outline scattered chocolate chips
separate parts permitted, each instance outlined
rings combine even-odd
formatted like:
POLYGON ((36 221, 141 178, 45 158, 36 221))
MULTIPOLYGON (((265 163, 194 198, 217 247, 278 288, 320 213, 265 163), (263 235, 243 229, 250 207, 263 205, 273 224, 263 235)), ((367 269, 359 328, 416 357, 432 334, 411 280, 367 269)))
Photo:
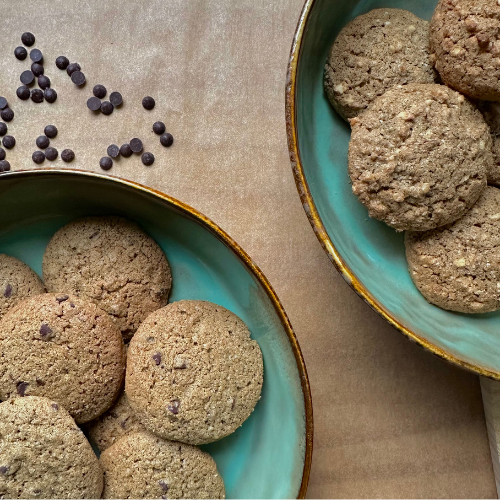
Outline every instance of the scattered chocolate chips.
POLYGON ((4 149, 0 148, 0 161, 4 160, 6 156, 6 153, 4 149))
POLYGON ((72 72, 71 77, 72 82, 77 86, 81 86, 85 84, 86 82, 86 78, 84 74, 84 73, 79 70, 75 70, 77 71, 72 72))
POLYGON ((143 107, 147 110, 152 110, 155 106, 155 101, 151 96, 147 96, 143 98, 142 103, 143 107))
POLYGON ((42 64, 36 63, 32 63, 31 68, 31 70, 36 78, 44 74, 44 67, 42 64))
POLYGON ((40 88, 44 90, 50 87, 51 83, 50 79, 45 75, 40 75, 42 76, 38 77, 38 84, 40 88))
POLYGON ((30 59, 34 62, 39 63, 43 61, 43 56, 42 52, 38 49, 32 49, 30 52, 30 59))
POLYGON ((56 297, 56 300, 59 304, 69 299, 69 296, 67 295, 61 295, 63 296, 56 297))
POLYGON ((7 133, 8 129, 7 124, 2 122, 0 122, 0 137, 4 136, 7 133))
POLYGON ((19 99, 24 100, 26 100, 30 98, 30 90, 27 86, 23 85, 16 90, 16 93, 19 99))
POLYGON ((99 98, 95 97, 90 97, 87 101, 87 107, 92 111, 99 111, 101 107, 101 102, 99 98))
POLYGON ((166 129, 166 127, 164 123, 160 121, 158 121, 153 124, 153 132, 158 135, 160 135, 164 133, 166 129))
POLYGON ((113 159, 108 156, 106 156, 101 158, 99 163, 101 168, 106 171, 111 169, 113 165, 113 159))
POLYGON ((55 403, 54 402, 51 406, 53 409, 57 411, 58 409, 59 411, 59 406, 55 403))
POLYGON ((167 407, 168 410, 175 415, 177 415, 179 412, 180 405, 180 401, 177 399, 174 400, 173 399, 167 407))
POLYGON ((6 466, 0 466, 0 474, 7 474, 7 473, 9 470, 10 469, 6 466))
POLYGON ((169 147, 173 144, 174 140, 173 135, 167 132, 160 136, 160 143, 165 147, 169 147))
POLYGON ((51 88, 47 88, 46 90, 45 88, 44 94, 45 100, 49 103, 54 103, 57 99, 57 91, 51 88))
POLYGON ((55 63, 58 68, 62 70, 64 70, 68 67, 69 63, 69 59, 67 57, 63 56, 58 56, 55 62, 55 63))
POLYGON ((107 101, 103 101, 101 104, 101 112, 105 115, 109 115, 113 112, 114 108, 113 104, 111 102, 107 101))
POLYGON ((6 99, 5 98, 0 96, 0 109, 4 109, 8 107, 8 103, 6 99))
POLYGON ((6 135, 3 139, 2 142, 3 146, 7 149, 11 149, 15 146, 16 142, 16 141, 14 137, 10 135, 6 135))
POLYGON ((66 149, 62 151, 61 156, 62 160, 65 162, 70 162, 74 160, 75 156, 74 152, 70 149, 66 149))
POLYGON ((123 102, 123 100, 122 95, 118 92, 112 92, 110 95, 109 99, 115 108, 116 107, 120 106, 123 102))
POLYGON ((131 150, 135 153, 139 153, 141 152, 143 148, 143 144, 141 140, 137 138, 133 138, 130 142, 130 146, 131 150))
POLYGON ((22 34, 21 39, 22 43, 27 46, 29 47, 35 44, 35 36, 30 32, 26 32, 22 34))
POLYGON ((11 167, 10 168, 10 164, 7 160, 3 160, 1 161, 0 162, 0 172, 2 172, 9 171, 11 167))
POLYGON ((25 60, 28 54, 27 55, 27 50, 23 47, 21 46, 17 46, 14 52, 15 57, 19 60, 25 60))
POLYGON ((107 148, 107 153, 110 157, 115 158, 119 156, 120 152, 118 145, 112 144, 107 148))
POLYGON ((161 354, 159 353, 154 353, 156 354, 152 355, 152 358, 157 366, 160 365, 161 361, 161 354))
POLYGON ((98 84, 94 86, 93 91, 94 96, 100 99, 102 99, 106 96, 107 92, 107 91, 106 87, 100 84, 98 84))
POLYGON ((0 117, 6 122, 11 122, 14 117, 14 113, 12 109, 10 108, 4 108, 0 113, 0 117))
POLYGON ((32 159, 34 163, 39 164, 43 163, 45 160, 45 154, 41 151, 35 151, 32 155, 32 159))
POLYGON ((42 90, 38 89, 33 89, 31 92, 31 100, 36 103, 42 103, 44 100, 44 93, 42 90))
POLYGON ((53 333, 51 328, 50 328, 48 324, 44 323, 43 323, 40 328, 40 334, 43 340, 47 340, 52 334, 53 333))
POLYGON ((48 138, 52 139, 56 137, 58 133, 58 129, 53 125, 47 125, 44 129, 44 133, 48 138))
POLYGON ((35 77, 32 71, 30 70, 25 70, 20 76, 20 81, 25 85, 31 85, 33 82, 35 78, 35 77))
POLYGON ((45 152, 45 156, 47 160, 52 161, 56 160, 58 156, 58 150, 52 147, 48 147, 45 152))
POLYGON ((66 70, 68 75, 70 76, 76 71, 80 71, 81 69, 80 65, 77 63, 71 63, 67 66, 66 70))
POLYGON ((21 381, 17 383, 16 388, 18 395, 22 397, 25 396, 26 390, 29 384, 21 381))
POLYGON ((146 152, 144 153, 143 153, 141 157, 142 163, 146 166, 150 166, 154 163, 155 159, 154 155, 152 153, 146 152))
POLYGON ((9 298, 13 295, 12 294, 13 289, 11 283, 7 284, 3 294, 5 298, 9 298))
POLYGON ((123 144, 120 148, 120 155, 127 158, 131 156, 132 154, 132 150, 129 144, 123 144))
POLYGON ((159 480, 158 483, 163 492, 167 492, 169 489, 169 487, 166 481, 164 480, 159 480))
POLYGON ((43 136, 39 136, 36 140, 36 143, 37 147, 41 149, 45 149, 50 145, 50 141, 48 137, 44 135, 41 135, 43 136))

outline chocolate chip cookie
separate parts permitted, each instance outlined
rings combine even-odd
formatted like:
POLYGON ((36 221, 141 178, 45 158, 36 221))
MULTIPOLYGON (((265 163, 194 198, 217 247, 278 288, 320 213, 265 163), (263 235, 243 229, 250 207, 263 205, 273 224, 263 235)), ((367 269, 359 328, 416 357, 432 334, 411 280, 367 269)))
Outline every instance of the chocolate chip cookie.
POLYGON ((331 49, 325 66, 324 85, 326 93, 332 105, 344 119, 353 118, 363 111, 376 97, 383 94, 394 85, 412 83, 434 83, 436 78, 428 45, 429 27, 428 22, 405 10, 385 8, 373 10, 357 17, 341 30, 331 49))
POLYGON ((67 409, 78 423, 84 423, 97 417, 110 408, 118 395, 123 381, 125 365, 125 351, 121 334, 106 313, 90 302, 72 295, 47 293, 35 296, 21 302, 5 315, 0 322, 0 401, 30 395, 48 397, 67 409))
POLYGON ((56 402, 40 397, 29 396, 0 403, 0 498, 100 498, 103 487, 103 474, 98 461, 90 445, 67 411, 56 402))
POLYGON ((368 209, 370 217, 380 220, 399 231, 405 230, 422 231, 429 230, 452 222, 463 216, 474 204, 486 186, 486 173, 492 169, 493 160, 491 135, 482 115, 464 96, 444 86, 433 84, 409 84, 395 87, 376 99, 363 114, 351 120, 352 134, 348 157, 349 172, 353 192, 368 209))
POLYGON ((52 238, 46 250, 43 261, 43 277, 49 291, 72 293, 90 300, 107 312, 121 331, 125 339, 129 339, 148 314, 166 304, 171 286, 171 272, 165 255, 157 243, 140 229, 138 225, 122 217, 90 217, 74 221, 60 229, 52 238))
POLYGON ((145 432, 137 432, 122 438, 101 454, 100 462, 104 473, 104 487, 103 498, 182 498, 225 499, 224 483, 217 470, 216 463, 208 454, 193 446, 165 440, 145 432))
POLYGON ((191 444, 203 444, 218 440, 232 433, 249 417, 260 397, 263 379, 263 364, 261 351, 257 342, 251 339, 249 330, 240 318, 223 307, 209 302, 189 300, 173 303, 151 314, 142 324, 132 339, 128 352, 126 380, 126 391, 131 405, 143 425, 150 431, 164 438, 191 444))

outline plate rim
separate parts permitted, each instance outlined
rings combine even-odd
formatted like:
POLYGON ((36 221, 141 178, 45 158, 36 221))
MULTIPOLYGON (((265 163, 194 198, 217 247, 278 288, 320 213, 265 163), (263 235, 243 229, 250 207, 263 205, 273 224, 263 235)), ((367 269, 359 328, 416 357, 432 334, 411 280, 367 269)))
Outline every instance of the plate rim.
POLYGON ((305 498, 311 471, 313 446, 313 433, 314 429, 312 399, 309 380, 305 363, 300 346, 289 319, 274 289, 265 275, 238 243, 234 240, 222 229, 210 219, 189 205, 163 192, 134 181, 108 174, 102 174, 95 172, 71 168, 33 168, 35 169, 10 171, 1 174, 0 179, 15 178, 35 177, 39 175, 73 176, 77 177, 82 176, 118 183, 145 193, 160 200, 167 206, 173 207, 192 218, 211 232, 244 263, 248 270, 253 274, 264 289, 274 308, 288 337, 295 359, 300 378, 305 410, 305 437, 306 445, 302 478, 297 498, 305 498))
POLYGON ((309 17, 317 0, 306 0, 299 17, 292 44, 287 68, 285 94, 285 115, 289 155, 293 174, 303 208, 314 231, 324 250, 337 270, 349 285, 370 307, 410 340, 432 353, 455 365, 483 376, 500 381, 500 371, 495 371, 467 361, 446 351, 415 332, 396 319, 394 315, 373 296, 347 264, 331 240, 322 221, 310 190, 303 167, 298 143, 296 94, 297 90, 297 71, 300 59, 304 36, 306 32, 309 17))

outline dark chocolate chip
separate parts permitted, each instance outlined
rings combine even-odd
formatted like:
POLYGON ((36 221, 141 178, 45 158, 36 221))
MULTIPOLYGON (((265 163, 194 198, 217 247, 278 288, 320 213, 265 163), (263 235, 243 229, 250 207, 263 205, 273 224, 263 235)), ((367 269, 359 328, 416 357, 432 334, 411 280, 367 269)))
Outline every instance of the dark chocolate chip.
POLYGON ((68 65, 66 69, 68 75, 70 76, 76 71, 80 71, 81 69, 80 65, 77 63, 72 63, 68 65))
POLYGON ((41 379, 37 377, 36 376, 36 381, 37 385, 41 386, 45 386, 45 382, 41 379))
POLYGON ((16 141, 14 137, 10 135, 6 135, 3 139, 2 142, 3 146, 7 149, 11 149, 15 146, 16 142, 16 141))
POLYGON ((152 110, 155 106, 155 101, 151 96, 147 96, 143 98, 142 103, 143 107, 147 110, 152 110))
POLYGON ((61 295, 63 296, 56 297, 56 301, 59 303, 61 303, 69 299, 69 296, 67 295, 61 295))
POLYGON ((132 151, 129 144, 123 144, 120 148, 120 155, 124 157, 129 157, 132 155, 132 151))
POLYGON ((92 111, 99 111, 101 107, 101 101, 99 98, 95 97, 90 97, 87 101, 87 107, 92 111))
POLYGON ((10 164, 7 160, 3 160, 1 161, 0 162, 0 172, 2 172, 9 171, 11 167, 10 168, 10 164))
POLYGON ((160 143, 165 147, 169 147, 173 144, 174 140, 173 136, 169 133, 168 132, 161 135, 160 139, 160 143))
POLYGON ((43 323, 40 328, 40 334, 43 340, 45 340, 49 339, 53 332, 52 331, 48 324, 44 323, 43 323))
POLYGON ((64 70, 68 67, 69 63, 69 59, 67 57, 63 56, 58 56, 55 63, 59 69, 64 70))
POLYGON ((70 149, 66 149, 62 151, 61 156, 62 160, 65 162, 70 162, 74 160, 75 156, 74 152, 70 149))
POLYGON ((160 365, 161 361, 161 354, 159 353, 154 353, 156 354, 152 355, 152 358, 157 366, 160 365))
POLYGON ((36 144, 38 148, 42 149, 46 149, 50 145, 50 141, 48 137, 44 135, 40 136, 36 139, 36 144))
POLYGON ((177 399, 174 400, 173 399, 167 407, 168 410, 175 415, 177 415, 179 412, 180 405, 180 401, 177 399))
POLYGON ((103 101, 101 104, 101 112, 105 115, 109 115, 113 112, 114 108, 113 104, 111 102, 107 101, 103 101))
POLYGON ((4 160, 6 156, 6 153, 4 149, 0 148, 0 161, 4 160))
POLYGON ((20 79, 21 83, 22 83, 25 85, 31 85, 33 82, 35 78, 35 77, 32 71, 28 70, 26 70, 21 74, 20 79))
POLYGON ((127 420, 122 421, 120 422, 120 426, 125 430, 127 426, 127 420))
POLYGON ((89 237, 89 239, 93 239, 95 237, 99 235, 99 231, 96 231, 92 233, 89 237))
POLYGON ((23 47, 21 46, 17 46, 14 52, 15 57, 19 60, 25 60, 28 54, 27 55, 27 50, 23 47))
POLYGON ((30 59, 34 62, 35 62, 39 63, 43 61, 43 56, 42 52, 38 49, 32 49, 30 52, 30 59))
POLYGON ((71 79, 74 84, 78 86, 83 86, 86 82, 86 78, 83 72, 82 72, 78 70, 74 71, 71 75, 71 79))
POLYGON ((0 117, 6 122, 11 122, 14 117, 14 113, 12 109, 10 108, 4 108, 0 113, 0 117))
POLYGON ((11 283, 7 284, 3 294, 5 298, 9 298, 13 295, 12 294, 13 289, 11 283))
POLYGON ((110 95, 109 99, 115 108, 116 107, 120 106, 123 102, 123 100, 122 95, 118 92, 112 92, 110 95))
POLYGON ((8 103, 6 99, 5 98, 0 96, 0 109, 3 109, 8 107, 8 103))
POLYGON ((17 383, 16 388, 17 393, 22 397, 26 395, 25 394, 27 388, 29 384, 27 382, 23 382, 21 381, 17 383))
POLYGON ((57 97, 57 91, 51 88, 47 88, 46 90, 45 88, 44 95, 45 99, 48 103, 52 103, 56 101, 57 97))
POLYGON ((106 156, 101 158, 99 164, 102 169, 107 171, 111 169, 113 165, 113 159, 108 156, 106 156))
POLYGON ((34 163, 39 164, 43 163, 45 160, 45 154, 41 151, 35 151, 32 155, 32 159, 34 163))
POLYGON ((106 96, 107 92, 107 90, 105 86, 99 84, 94 86, 93 91, 94 96, 100 99, 102 99, 106 96))
POLYGON ((58 404, 54 403, 51 405, 53 409, 57 411, 59 408, 58 404))
POLYGON ((44 94, 42 90, 38 89, 33 89, 31 92, 31 100, 36 103, 42 103, 44 100, 44 94))
POLYGON ((5 474, 9 471, 9 467, 5 466, 0 466, 0 474, 5 474))
POLYGON ((7 124, 0 122, 0 137, 4 136, 7 133, 8 129, 7 124))
POLYGON ((30 32, 26 32, 22 34, 21 39, 22 43, 27 46, 29 47, 35 44, 35 36, 30 32))
POLYGON ((74 303, 70 303, 70 306, 73 308, 75 308, 75 304, 74 303))
POLYGON ((30 89, 25 85, 21 85, 16 91, 16 93, 19 99, 24 100, 26 100, 30 98, 31 92, 30 94, 30 89))
POLYGON ((38 84, 40 88, 44 90, 50 88, 51 84, 50 78, 45 75, 42 75, 38 77, 38 84))
POLYGON ((166 481, 164 480, 159 480, 158 483, 163 492, 167 492, 169 489, 169 487, 166 481))
POLYGON ((112 144, 107 148, 107 153, 110 157, 115 158, 119 156, 120 152, 118 145, 112 144))
POLYGON ((52 147, 48 147, 45 152, 45 155, 47 160, 52 161, 56 160, 58 156, 58 150, 52 147))
POLYGON ((152 153, 146 152, 144 153, 143 153, 141 157, 142 163, 146 166, 150 166, 154 163, 155 159, 154 155, 152 153))
POLYGON ((236 405, 236 397, 235 395, 232 399, 231 411, 232 410, 234 410, 236 405))
POLYGON ((140 153, 143 149, 143 144, 141 140, 137 138, 133 138, 130 142, 130 146, 131 150, 135 153, 140 153))
POLYGON ((32 63, 31 68, 31 70, 36 78, 44 74, 44 67, 42 64, 38 63, 32 63))
POLYGON ((166 129, 166 127, 164 123, 160 121, 158 121, 153 124, 153 130, 155 134, 160 135, 164 133, 166 129))
POLYGON ((44 133, 48 138, 52 139, 56 137, 58 133, 58 130, 56 126, 52 125, 47 125, 44 129, 44 133))
POLYGON ((41 489, 34 489, 33 492, 35 495, 39 495, 41 493, 41 489))

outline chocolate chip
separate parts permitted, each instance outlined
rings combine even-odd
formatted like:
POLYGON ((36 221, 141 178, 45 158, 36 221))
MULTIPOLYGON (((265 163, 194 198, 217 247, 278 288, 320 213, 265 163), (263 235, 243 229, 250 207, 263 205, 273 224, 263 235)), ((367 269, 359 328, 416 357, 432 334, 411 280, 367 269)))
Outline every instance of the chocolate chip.
POLYGON ((2 172, 9 171, 11 167, 10 168, 10 164, 7 160, 3 160, 1 161, 0 162, 0 172, 2 172))
POLYGON ((179 412, 180 405, 180 401, 177 399, 174 400, 173 399, 167 407, 168 410, 175 415, 177 415, 179 412))
POLYGON ((44 133, 48 138, 52 139, 56 137, 58 133, 58 130, 56 126, 52 125, 47 125, 44 129, 44 133))
POLYGON ((26 100, 30 98, 30 90, 27 86, 23 85, 22 84, 16 91, 16 93, 19 99, 24 100, 26 100))
POLYGON ((105 86, 99 84, 94 86, 93 91, 94 96, 100 99, 102 99, 106 96, 107 92, 107 90, 105 86))
POLYGON ((73 309, 74 308, 76 307, 74 303, 70 303, 70 305, 73 309))
POLYGON ((8 107, 8 103, 6 99, 5 98, 0 96, 0 109, 4 109, 8 107))
POLYGON ((66 149, 62 151, 61 156, 62 160, 65 162, 70 162, 74 160, 75 156, 74 152, 70 149, 66 149))
POLYGON ((235 395, 232 399, 231 411, 232 410, 234 410, 236 405, 236 397, 235 395))
POLYGON ((96 231, 90 235, 89 238, 90 239, 92 239, 98 235, 99 235, 99 231, 96 231))
POLYGON ((160 135, 164 133, 166 129, 166 127, 164 123, 160 121, 158 121, 153 124, 153 130, 155 134, 160 135))
POLYGON ((160 365, 161 361, 161 354, 159 353, 154 353, 156 354, 152 355, 152 358, 157 366, 160 365))
POLYGON ((71 75, 71 79, 74 84, 78 86, 83 86, 86 82, 86 78, 83 72, 82 72, 78 70, 74 71, 71 75))
POLYGON ((38 77, 38 85, 41 89, 46 90, 44 89, 50 88, 51 84, 50 78, 45 75, 42 75, 38 77))
POLYGON ((31 91, 31 100, 36 103, 42 103, 44 99, 44 94, 42 90, 38 89, 35 89, 31 91))
POLYGON ((135 153, 139 153, 141 152, 143 148, 143 144, 141 140, 137 138, 133 138, 130 142, 130 146, 131 150, 135 153))
POLYGON ((54 403, 51 405, 53 409, 57 411, 58 409, 59 411, 59 407, 58 404, 54 403))
POLYGON ((36 376, 36 381, 37 385, 41 386, 45 386, 45 382, 41 379, 37 377, 36 376))
POLYGON ((0 148, 0 161, 4 160, 6 156, 6 153, 4 149, 0 148))
POLYGON ((29 384, 21 381, 17 383, 16 388, 17 393, 22 397, 26 395, 25 394, 27 388, 29 384))
POLYGON ((43 62, 43 56, 42 52, 38 49, 32 49, 30 52, 30 58, 33 62, 40 63, 42 60, 43 62))
POLYGON ((35 77, 32 71, 28 70, 25 70, 20 76, 20 81, 25 85, 31 85, 33 82, 35 78, 35 77))
POLYGON ((80 71, 81 69, 80 65, 77 63, 72 63, 68 65, 66 69, 68 75, 70 76, 76 71, 80 71))
POLYGON ((122 95, 118 92, 112 92, 110 95, 109 99, 115 108, 116 107, 120 106, 123 102, 123 100, 122 95))
POLYGON ((7 125, 5 123, 1 122, 0 123, 0 137, 4 136, 7 133, 8 129, 7 125))
POLYGON ((47 340, 51 337, 52 331, 48 324, 44 323, 43 323, 40 328, 40 334, 43 340, 47 340))
POLYGON ((58 150, 52 147, 48 147, 45 152, 45 155, 47 160, 52 161, 56 160, 58 156, 58 150))
POLYGON ((34 489, 33 492, 35 495, 39 495, 41 493, 41 489, 34 489))
POLYGON ((45 89, 44 94, 45 99, 48 103, 52 103, 56 101, 57 97, 57 93, 54 89, 50 88, 46 88, 48 89, 45 89))
POLYGON ((99 111, 101 107, 101 101, 99 98, 95 97, 90 97, 87 101, 87 107, 92 111, 99 111))
POLYGON ((114 108, 113 104, 111 102, 107 101, 103 101, 101 104, 101 112, 105 115, 109 115, 113 112, 114 108))
POLYGON ((7 284, 3 295, 4 295, 5 298, 9 298, 13 295, 12 294, 13 289, 11 284, 7 284))
POLYGON ((158 483, 163 492, 167 492, 169 489, 169 487, 166 481, 164 480, 159 480, 158 483))
POLYGON ((128 144, 123 144, 120 148, 120 155, 124 157, 129 157, 132 155, 132 151, 130 145, 128 144))
POLYGON ((40 136, 36 139, 36 146, 40 149, 45 149, 50 145, 50 141, 48 137, 44 135, 40 136))
POLYGON ((45 160, 45 154, 41 151, 35 151, 32 155, 32 159, 34 163, 39 164, 43 163, 45 160))
POLYGON ((160 143, 165 147, 169 147, 173 144, 174 140, 173 136, 169 133, 168 132, 161 135, 160 139, 160 143))
POLYGON ((106 171, 111 169, 113 165, 113 159, 108 156, 106 156, 101 158, 99 164, 102 169, 106 171))
POLYGON ((21 39, 22 43, 27 46, 29 47, 35 44, 35 36, 30 32, 26 32, 22 34, 21 39))
POLYGON ((12 109, 10 108, 4 108, 0 113, 0 117, 6 122, 11 122, 14 117, 14 113, 12 109))
POLYGON ((488 34, 484 33, 477 33, 476 36, 478 43, 481 47, 483 47, 489 45, 489 41, 490 41, 488 34))
POLYGON ((31 68, 31 70, 35 77, 38 77, 44 74, 44 67, 42 64, 38 63, 32 63, 31 68))
POLYGON ((25 60, 27 56, 27 51, 24 47, 20 46, 17 46, 14 52, 15 57, 19 60, 25 60))
POLYGON ((67 295, 61 295, 63 296, 56 297, 56 301, 59 303, 61 303, 69 299, 69 296, 67 295))
POLYGON ((6 474, 8 472, 9 468, 6 466, 0 466, 0 474, 6 474))
POLYGON ((120 152, 118 145, 112 144, 107 148, 107 153, 110 157, 115 158, 119 156, 120 152))
POLYGON ((120 426, 125 430, 127 426, 127 420, 122 421, 120 422, 120 426))
POLYGON ((64 70, 68 67, 69 63, 69 59, 67 57, 63 56, 58 56, 55 62, 55 63, 58 68, 62 70, 64 70))
POLYGON ((142 163, 146 166, 150 166, 154 163, 155 159, 154 155, 152 153, 146 152, 144 153, 143 153, 141 157, 142 163))
POLYGON ((155 106, 155 101, 151 96, 147 96, 143 98, 142 103, 143 107, 147 110, 152 110, 155 106))
POLYGON ((3 146, 7 149, 11 149, 15 146, 16 142, 16 141, 14 137, 10 135, 6 135, 3 139, 2 142, 3 146))

